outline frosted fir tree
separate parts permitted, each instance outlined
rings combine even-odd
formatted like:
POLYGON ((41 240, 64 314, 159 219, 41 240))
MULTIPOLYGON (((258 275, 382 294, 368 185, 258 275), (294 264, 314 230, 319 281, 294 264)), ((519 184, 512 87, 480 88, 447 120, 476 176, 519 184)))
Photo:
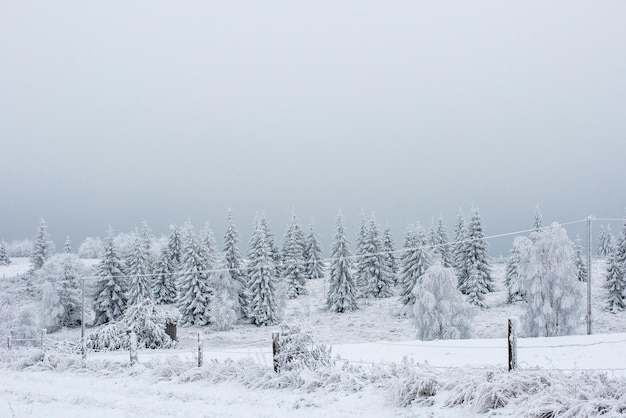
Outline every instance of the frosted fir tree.
POLYGON ((7 244, 5 241, 1 241, 0 244, 0 265, 4 265, 5 266, 11 264, 11 262, 9 254, 7 248, 7 244))
POLYGON ((33 242, 33 246, 30 255, 31 270, 36 270, 40 269, 53 252, 54 246, 51 240, 49 239, 47 230, 48 228, 45 220, 41 217, 36 236, 33 242))
POLYGON ((219 257, 216 242, 209 222, 206 222, 201 232, 201 242, 203 251, 207 259, 207 264, 209 267, 213 267, 219 257))
POLYGON ((158 259, 155 264, 153 274, 153 282, 152 289, 155 303, 160 304, 169 304, 177 301, 177 289, 176 285, 177 279, 176 275, 177 271, 175 267, 172 263, 173 257, 171 258, 169 246, 166 245, 162 248, 158 259))
POLYGON ((414 289, 415 302, 413 312, 417 329, 417 338, 422 340, 471 338, 471 322, 474 312, 472 307, 465 299, 458 289, 455 269, 443 267, 438 259, 425 273, 414 289))
POLYGON ((364 294, 367 292, 367 275, 365 271, 366 269, 364 254, 367 252, 366 247, 366 243, 368 232, 367 221, 364 213, 362 210, 361 212, 359 224, 359 229, 356 240, 355 263, 355 270, 354 277, 361 293, 364 294))
POLYGON ((154 262, 152 254, 152 242, 154 238, 152 234, 152 231, 145 219, 142 223, 140 233, 141 240, 143 244, 144 248, 145 254, 147 254, 146 263, 146 267, 148 273, 152 271, 154 262))
POLYGON ((225 266, 229 271, 230 276, 236 283, 239 290, 238 297, 238 302, 240 309, 238 316, 241 318, 247 318, 250 302, 248 292, 248 280, 247 272, 244 268, 243 256, 238 247, 239 239, 239 235, 232 218, 232 212, 229 210, 227 214, 227 224, 224 239, 224 246, 222 251, 224 259, 225 266))
POLYGON ((398 264, 395 253, 395 244, 392 237, 391 228, 389 224, 387 224, 383 233, 382 241, 385 260, 389 272, 392 276, 394 286, 396 283, 398 278, 397 276, 399 271, 398 264))
POLYGON ((70 238, 68 237, 70 236, 66 236, 66 240, 64 244, 64 253, 67 254, 71 254, 72 252, 71 244, 72 245, 70 238))
POLYGON ((536 232, 532 232, 530 238, 522 237, 519 242, 520 259, 518 267, 518 272, 524 283, 524 290, 528 303, 524 305, 524 314, 522 320, 528 337, 539 337, 569 335, 573 333, 580 320, 580 310, 582 299, 581 286, 576 277, 576 269, 573 262, 573 250, 565 229, 557 223, 553 223, 550 227, 544 227, 536 232))
POLYGON ((305 261, 303 257, 303 248, 301 234, 297 219, 294 213, 286 230, 284 239, 282 261, 281 278, 286 286, 286 294, 288 298, 293 299, 306 293, 305 261))
POLYGON ((576 270, 576 276, 580 282, 587 282, 588 272, 587 265, 583 257, 583 251, 581 243, 581 239, 577 236, 573 249, 574 249, 574 263, 576 270))
POLYGON ((384 298, 389 297, 393 295, 394 278, 387 264, 382 240, 380 236, 379 228, 374 215, 372 214, 367 230, 367 234, 364 249, 365 253, 362 256, 362 262, 364 278, 363 279, 366 284, 365 297, 384 298))
POLYGON ((535 213, 533 223, 533 231, 535 232, 539 232, 543 227, 543 221, 541 212, 539 207, 537 204, 535 211, 535 213))
POLYGON ((626 272, 623 264, 619 262, 616 248, 615 250, 609 252, 606 273, 606 280, 603 286, 607 291, 606 300, 606 309, 613 314, 622 311, 626 308, 626 272))
POLYGON ((183 238, 182 258, 180 267, 178 284, 179 294, 178 306, 181 314, 181 324, 189 326, 205 326, 210 324, 211 320, 211 306, 213 302, 213 292, 209 284, 207 260, 201 245, 191 225, 188 221, 184 227, 183 238))
POLYGON ((461 265, 459 280, 459 290, 468 297, 468 301, 474 305, 481 307, 486 307, 483 296, 493 290, 493 280, 491 276, 490 267, 487 251, 487 244, 484 238, 482 223, 479 211, 476 207, 472 213, 467 234, 468 239, 465 248, 463 263, 461 265))
POLYGON ((305 261, 305 277, 310 280, 322 279, 324 278, 325 266, 322 256, 322 247, 317 234, 315 233, 313 223, 309 224, 309 233, 306 241, 307 245, 305 253, 306 256, 305 261))
POLYGON ((54 255, 48 259, 41 269, 36 272, 39 281, 49 284, 51 288, 46 296, 42 297, 42 316, 47 322, 45 327, 50 331, 65 327, 73 327, 81 324, 81 306, 80 279, 90 274, 89 270, 76 255, 63 253, 54 255), (50 305, 54 302, 55 306, 50 305))
POLYGON ((265 234, 265 239, 269 247, 276 271, 276 277, 280 276, 280 269, 282 265, 281 253, 278 248, 275 242, 274 235, 271 228, 270 222, 264 213, 259 218, 260 224, 265 234))
POLYGON ((523 284, 518 271, 518 267, 520 260, 520 255, 519 246, 522 245, 520 241, 522 237, 518 237, 514 240, 513 247, 510 251, 510 254, 507 261, 505 277, 505 284, 508 294, 507 302, 509 304, 521 301, 525 301, 525 297, 524 293, 523 284))
POLYGON ((116 249, 112 229, 109 227, 108 236, 105 243, 104 252, 102 259, 96 268, 95 275, 97 278, 94 295, 94 308, 95 316, 94 325, 96 326, 116 320, 122 316, 126 308, 127 302, 127 281, 123 270, 123 266, 116 249))
POLYGON ((181 235, 179 229, 177 225, 170 225, 170 234, 168 237, 167 247, 171 265, 177 270, 182 260, 183 248, 182 240, 181 235))
POLYGON ((415 301, 414 289, 432 263, 432 257, 425 234, 421 226, 419 224, 410 228, 406 231, 403 251, 401 256, 400 281, 400 301, 404 307, 402 311, 405 314, 412 314, 415 301))
POLYGON ((463 209, 459 209, 455 226, 455 239, 452 248, 454 266, 457 270, 457 274, 460 275, 462 270, 465 268, 465 256, 467 240, 468 238, 467 227, 462 210, 463 209))
POLYGON ((253 323, 259 326, 273 325, 277 324, 281 316, 281 310, 278 283, 277 271, 270 243, 267 234, 267 229, 264 225, 263 216, 255 222, 256 226, 251 237, 248 255, 249 264, 248 265, 249 282, 250 308, 249 315, 253 323))
POLYGON ((353 311, 358 309, 357 301, 358 288, 355 280, 353 276, 353 263, 348 241, 347 241, 345 228, 343 224, 343 218, 341 212, 337 217, 337 223, 334 241, 331 251, 331 258, 329 268, 329 287, 326 302, 327 310, 340 313, 353 311))
POLYGON ((220 331, 232 329, 237 320, 240 316, 241 308, 239 304, 239 296, 240 292, 239 283, 232 278, 226 264, 224 259, 219 255, 215 261, 215 269, 209 273, 209 284, 213 291, 214 295, 214 302, 212 308, 212 314, 211 321, 214 327, 220 331))
POLYGON ((134 305, 142 302, 146 299, 152 299, 151 274, 149 267, 149 254, 142 236, 136 235, 126 262, 126 272, 129 284, 128 295, 128 305, 134 305))
POLYGON ((437 226, 436 226, 433 244, 433 252, 435 256, 441 259, 444 267, 454 267, 455 265, 453 251, 450 245, 448 236, 443 217, 441 215, 437 222, 437 226))
POLYGON ((600 228, 600 232, 598 238, 598 247, 597 252, 599 257, 609 257, 611 252, 616 246, 616 240, 612 233, 610 224, 607 224, 606 230, 602 225, 600 228))

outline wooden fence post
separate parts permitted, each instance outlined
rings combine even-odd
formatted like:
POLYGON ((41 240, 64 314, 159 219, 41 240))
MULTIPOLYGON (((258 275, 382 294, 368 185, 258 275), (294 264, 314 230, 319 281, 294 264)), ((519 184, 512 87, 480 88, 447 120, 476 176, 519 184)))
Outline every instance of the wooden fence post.
POLYGON ((132 330, 128 330, 127 333, 129 334, 130 346, 130 364, 131 366, 135 365, 138 361, 137 346, 137 344, 138 346, 136 333, 132 330))
POLYGON ((202 337, 200 332, 198 332, 198 367, 202 367, 203 361, 203 344, 202 337))
POLYGON ((11 336, 9 336, 11 335, 7 336, 7 346, 9 350, 10 348, 11 350, 12 346, 11 336))
POLYGON ((280 347, 279 342, 280 333, 275 332, 277 333, 272 333, 272 340, 273 362, 274 370, 277 374, 280 370, 280 368, 278 356, 280 351, 280 347))
POLYGON ((517 335, 515 327, 515 323, 513 319, 509 318, 508 321, 508 371, 517 370, 517 335))

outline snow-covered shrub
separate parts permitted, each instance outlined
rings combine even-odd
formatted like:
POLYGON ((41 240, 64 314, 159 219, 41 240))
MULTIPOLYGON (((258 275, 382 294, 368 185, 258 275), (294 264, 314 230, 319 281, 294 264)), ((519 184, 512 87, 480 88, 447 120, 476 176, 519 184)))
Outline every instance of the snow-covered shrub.
POLYGON ((53 332, 59 330, 61 326, 62 317, 64 312, 64 308, 60 303, 60 299, 58 294, 52 283, 47 282, 42 286, 41 313, 41 325, 49 331, 47 332, 53 332))
POLYGON ((159 348, 171 348, 175 346, 175 342, 165 332, 166 325, 169 323, 176 323, 178 319, 166 313, 155 305, 150 299, 145 299, 143 303, 130 306, 119 321, 107 324, 96 331, 87 336, 87 347, 96 350, 109 350, 128 349, 130 345, 130 340, 128 336, 128 331, 134 331, 137 336, 138 347, 154 349, 159 348))
POLYGON ((314 370, 323 367, 330 367, 333 363, 331 356, 331 349, 323 345, 318 345, 314 343, 312 336, 308 333, 301 330, 300 326, 288 325, 284 324, 280 326, 279 348, 277 356, 279 370, 283 371, 304 369, 305 368, 314 370))
POLYGON ((28 239, 24 239, 22 240, 15 240, 10 243, 7 248, 10 256, 13 257, 29 257, 31 251, 33 247, 33 241, 28 239))
POLYGON ((92 259, 101 258, 104 253, 104 245, 101 239, 92 237, 87 237, 80 245, 78 251, 78 256, 83 259, 92 259))
POLYGON ((412 405, 432 405, 433 401, 432 397, 437 394, 442 385, 440 382, 440 374, 425 366, 418 366, 404 358, 402 362, 392 370, 393 377, 389 387, 391 394, 393 404, 398 406, 405 407, 412 405))
POLYGON ((413 290, 415 298, 414 311, 415 324, 418 330, 417 338, 422 340, 470 338, 471 330, 471 319, 473 315, 473 308, 465 299, 463 295, 457 288, 458 281, 455 273, 455 269, 443 267, 440 261, 436 261, 434 265, 428 268, 413 290))
POLYGON ((10 333, 12 338, 16 340, 26 340, 24 341, 15 341, 14 344, 21 346, 40 346, 41 328, 37 320, 37 316, 34 310, 29 307, 25 307, 18 313, 16 321, 12 324, 10 333))

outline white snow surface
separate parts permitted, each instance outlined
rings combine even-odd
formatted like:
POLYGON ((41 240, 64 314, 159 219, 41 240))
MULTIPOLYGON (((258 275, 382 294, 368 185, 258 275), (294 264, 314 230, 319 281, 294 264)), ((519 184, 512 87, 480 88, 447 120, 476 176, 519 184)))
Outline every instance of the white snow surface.
MULTIPOLYGON (((503 282, 504 264, 494 264, 497 291, 486 296, 489 309, 480 310, 474 320, 473 339, 461 340, 417 341, 411 319, 399 315, 398 297, 359 301, 361 310, 340 314, 324 311, 325 287, 323 280, 307 281, 308 295, 287 302, 283 323, 298 324, 311 333, 317 343, 332 346, 332 353, 339 357, 333 370, 275 374, 272 369, 271 334, 280 328, 239 324, 233 330, 216 332, 208 328, 178 328, 180 344, 173 350, 143 350, 139 352, 139 365, 129 366, 129 352, 88 352, 86 364, 81 363, 79 354, 67 353, 68 342, 75 343, 80 335, 80 329, 67 329, 45 336, 44 350, 20 348, 0 349, 0 417, 303 417, 318 416, 341 417, 374 417, 541 416, 543 404, 557 411, 561 404, 569 406, 569 416, 618 415, 626 413, 626 313, 611 314, 604 311, 604 260, 595 260, 592 270, 593 335, 587 335, 583 317, 577 330, 579 335, 547 338, 524 338, 521 331, 518 341, 519 372, 507 373, 506 318, 520 316, 521 304, 507 305, 503 282), (197 368, 197 334, 202 333, 204 366, 197 368), (417 386, 427 393, 416 397, 408 392, 417 386)), ((12 265, 0 267, 0 278, 7 280, 28 270, 28 259, 13 259, 12 265)))

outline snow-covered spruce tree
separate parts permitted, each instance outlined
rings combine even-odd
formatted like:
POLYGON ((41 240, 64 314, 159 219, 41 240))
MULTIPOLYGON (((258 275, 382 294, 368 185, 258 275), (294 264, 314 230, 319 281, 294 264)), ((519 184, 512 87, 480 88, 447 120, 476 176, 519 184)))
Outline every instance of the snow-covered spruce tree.
POLYGON ((399 270, 397 261, 395 253, 395 244, 392 237, 391 228, 389 224, 387 224, 383 233, 382 241, 385 260, 386 265, 389 272, 392 276, 393 280, 393 285, 397 284, 399 270))
POLYGON ((207 221, 204 226, 201 232, 201 242, 203 251, 206 257, 207 265, 211 267, 215 265, 216 261, 219 257, 216 243, 213 232, 208 221, 207 221))
POLYGON ((178 285, 179 293, 178 306, 182 317, 181 322, 182 325, 198 326, 204 326, 210 324, 211 320, 211 306, 213 303, 214 296, 209 284, 207 258, 197 237, 190 222, 187 222, 184 227, 183 234, 183 239, 182 256, 180 268, 178 285))
POLYGON ((232 212, 229 210, 227 214, 227 223, 224 240, 223 254, 225 266, 229 271, 230 276, 237 284, 239 290, 238 299, 240 311, 237 315, 241 318, 248 318, 249 301, 247 272, 244 268, 243 256, 238 247, 239 239, 239 235, 232 219, 232 212))
POLYGON ((334 241, 331 251, 331 257, 329 269, 329 288, 326 303, 327 307, 330 311, 339 313, 352 311, 359 308, 356 301, 358 292, 357 286, 353 276, 352 256, 349 247, 349 242, 347 241, 345 228, 343 224, 343 218, 341 212, 337 217, 337 223, 334 241))
POLYGON ((525 300, 523 285, 522 281, 519 275, 518 268, 520 257, 519 247, 521 237, 517 237, 514 241, 512 249, 510 250, 510 254, 507 261, 505 277, 505 284, 508 294, 507 303, 513 303, 525 300))
POLYGON ((44 219, 41 217, 36 236, 33 242, 33 246, 30 255, 31 270, 36 270, 40 269, 48 258, 50 257, 54 250, 52 241, 49 239, 47 231, 48 227, 44 219))
POLYGON ((454 267, 455 265, 453 252, 450 245, 448 236, 443 217, 440 215, 436 226, 432 250, 435 256, 441 259, 444 267, 454 267))
POLYGON ((460 276, 462 271, 465 267, 465 258, 467 239, 468 238, 467 227, 461 207, 459 209, 455 226, 455 240, 452 247, 454 266, 457 270, 457 275, 460 276))
POLYGON ((154 238, 151 229, 145 219, 142 223, 140 232, 141 240, 143 244, 145 253, 147 255, 146 260, 146 268, 149 274, 153 270, 153 266, 154 262, 152 252, 152 242, 154 238))
POLYGON ((263 221, 264 217, 257 218, 255 228, 251 237, 248 253, 248 258, 249 262, 248 267, 249 282, 250 308, 249 315, 254 324, 260 326, 277 324, 281 316, 277 271, 270 244, 268 240, 267 231, 263 221))
POLYGON ((608 257, 606 275, 606 280, 603 286, 607 290, 606 303, 606 309, 613 314, 626 309, 626 272, 624 269, 624 265, 619 262, 616 248, 608 252, 609 256, 608 257))
POLYGON ((414 288, 420 280, 423 275, 432 263, 432 256, 430 252, 425 233, 419 224, 415 226, 410 226, 405 233, 404 250, 401 257, 400 284, 400 301, 403 305, 403 314, 412 314, 415 300, 414 288))
POLYGON ((0 265, 6 265, 4 266, 11 264, 11 262, 9 254, 7 248, 7 244, 5 241, 1 241, 0 244, 0 265))
POLYGON ((169 246, 166 245, 162 247, 159 257, 154 266, 152 287, 155 303, 160 304, 167 304, 177 302, 177 292, 176 283, 177 279, 176 275, 177 271, 172 263, 172 258, 169 252, 169 246))
POLYGON ((543 222, 542 215, 538 204, 536 207, 533 223, 533 228, 534 232, 536 232, 540 231, 543 227, 543 222))
POLYGON ((214 295, 214 302, 211 311, 211 320, 214 327, 220 331, 232 329, 238 318, 240 317, 241 307, 239 303, 239 296, 240 292, 239 283, 231 277, 225 261, 219 254, 214 263, 215 268, 209 273, 209 284, 213 291, 214 295))
MULTIPOLYGON (((90 274, 89 270, 76 255, 63 253, 54 255, 48 259, 41 269, 36 272, 37 277, 40 282, 49 283, 56 295, 57 306, 53 307, 52 306, 42 307, 42 318, 47 320, 46 328, 50 330, 62 327, 71 327, 80 325, 81 319, 81 310, 80 279, 90 274), (51 312, 58 311, 58 315, 53 317, 51 312), (47 314, 43 313, 46 310, 47 314)), ((47 299, 46 303, 51 303, 52 299, 47 299)), ((53 293, 50 291, 48 297, 53 293)), ((42 298, 42 301, 47 298, 42 298)))
POLYGON ((367 279, 365 271, 366 267, 363 255, 366 253, 366 243, 368 231, 367 222, 364 211, 362 209, 360 216, 359 227, 356 242, 355 260, 356 258, 354 276, 360 293, 365 295, 367 291, 367 279))
POLYGON ((142 236, 135 234, 135 238, 132 245, 130 252, 126 260, 126 272, 129 284, 128 295, 128 305, 134 305, 138 303, 142 303, 146 298, 152 299, 151 273, 149 269, 149 254, 142 236))
POLYGON ((309 224, 309 233, 306 242, 307 248, 305 252, 307 258, 305 258, 305 277, 310 280, 319 279, 323 279, 324 275, 325 267, 322 256, 322 247, 317 234, 315 233, 313 223, 309 224))
POLYGON ((69 254, 73 253, 72 252, 71 244, 72 244, 70 239, 69 236, 66 236, 66 240, 64 244, 64 253, 69 254))
POLYGON ((283 243, 282 265, 281 272, 281 278, 286 286, 286 294, 288 298, 293 299, 301 295, 306 294, 306 282, 302 243, 298 234, 299 227, 295 214, 293 214, 291 221, 286 230, 283 243))
POLYGON ((269 247, 276 271, 276 277, 280 277, 280 271, 282 264, 281 253, 277 246, 275 242, 274 235, 271 229, 270 222, 267 217, 264 213, 259 218, 261 226, 264 231, 265 235, 265 239, 269 247))
POLYGON ((588 272, 586 263, 584 260, 583 255, 583 251, 581 243, 581 239, 577 236, 574 246, 574 263, 576 270, 576 276, 580 282, 587 282, 588 272))
POLYGON ((374 215, 372 214, 367 230, 367 234, 364 248, 365 252, 362 256, 362 260, 364 279, 366 286, 366 290, 364 294, 366 297, 383 298, 392 296, 393 292, 394 278, 387 265, 384 249, 382 240, 380 236, 379 228, 374 215))
POLYGON ((460 273, 462 275, 459 279, 459 290, 468 297, 468 301, 472 304, 481 307, 486 307, 484 300, 484 295, 493 290, 493 280, 491 276, 488 256, 487 251, 487 244, 484 238, 482 222, 478 208, 474 208, 468 228, 468 241, 465 246, 464 260, 460 273))
POLYGON ((598 238, 598 247, 597 252, 599 257, 609 257, 611 251, 615 248, 616 244, 616 240, 612 233, 610 224, 607 224, 606 230, 602 225, 600 228, 600 232, 598 238))
POLYGON ((438 259, 425 273, 414 289, 415 302, 413 311, 417 330, 417 338, 421 340, 448 339, 471 338, 471 320, 473 316, 473 307, 466 302, 464 297, 457 287, 457 280, 454 269, 443 267, 438 259))
POLYGON ((528 303, 524 305, 524 314, 522 319, 528 337, 537 337, 567 335, 572 333, 580 320, 581 292, 581 286, 576 277, 576 272, 573 260, 573 250, 565 229, 557 223, 553 223, 550 227, 544 227, 536 232, 532 232, 530 238, 520 238, 519 243, 520 260, 518 266, 518 272, 524 284, 524 290, 528 303))
POLYGON ((117 252, 114 241, 113 232, 110 227, 104 249, 104 253, 100 262, 96 268, 95 275, 97 279, 95 287, 94 307, 95 317, 94 325, 96 326, 117 320, 124 313, 127 303, 127 280, 123 271, 123 266, 117 252))
POLYGON ((182 240, 179 229, 177 225, 170 225, 170 234, 168 237, 167 247, 170 258, 170 263, 173 267, 175 271, 177 271, 181 262, 182 258, 183 249, 182 248, 182 240))

